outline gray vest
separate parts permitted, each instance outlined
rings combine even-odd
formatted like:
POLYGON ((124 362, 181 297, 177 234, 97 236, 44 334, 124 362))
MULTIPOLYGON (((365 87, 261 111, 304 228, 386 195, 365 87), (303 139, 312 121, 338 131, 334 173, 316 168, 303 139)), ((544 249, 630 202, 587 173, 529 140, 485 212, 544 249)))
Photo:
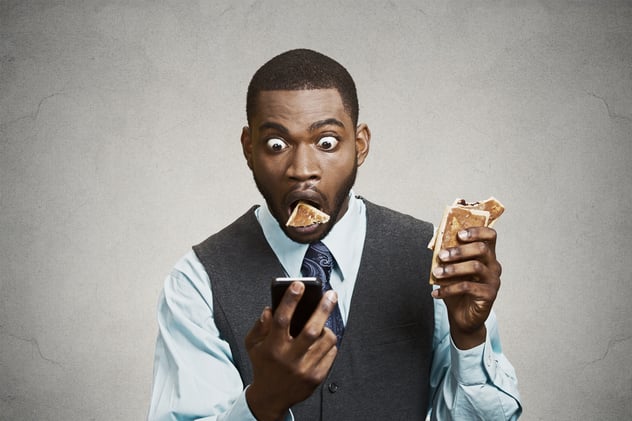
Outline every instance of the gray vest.
MULTIPOLYGON (((433 233, 430 224, 365 201, 367 210, 367 231, 363 253, 342 343, 335 362, 326 380, 308 399, 292 408, 297 421, 310 420, 424 419, 429 404, 429 383, 434 325, 434 310, 428 278, 432 253, 426 247, 433 233)), ((193 248, 209 275, 213 294, 214 316, 222 338, 229 343, 235 363, 245 386, 252 382, 252 369, 244 344, 244 338, 265 306, 270 304, 270 282, 275 277, 284 275, 284 270, 266 240, 254 214, 254 207, 232 224, 193 248)))

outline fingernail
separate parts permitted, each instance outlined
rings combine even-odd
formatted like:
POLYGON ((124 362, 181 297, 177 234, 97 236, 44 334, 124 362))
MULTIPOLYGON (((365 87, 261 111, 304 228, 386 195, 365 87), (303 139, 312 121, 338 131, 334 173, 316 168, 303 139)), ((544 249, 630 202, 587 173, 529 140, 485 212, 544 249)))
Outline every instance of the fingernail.
POLYGON ((431 296, 434 298, 438 298, 439 296, 439 291, 438 289, 434 289, 431 293, 431 296))
POLYGON ((438 256, 440 260, 446 260, 450 257, 450 253, 446 250, 443 250, 439 252, 438 256))
POLYGON ((337 302, 337 299, 338 297, 336 292, 332 290, 326 292, 326 298, 331 302, 334 304, 338 303, 337 302))
POLYGON ((293 282, 290 287, 292 292, 296 294, 300 293, 302 288, 302 283, 298 282, 293 282))
POLYGON ((469 236, 469 232, 467 230, 463 230, 459 232, 458 235, 461 240, 467 240, 469 236))
POLYGON ((435 277, 440 277, 444 272, 444 268, 440 266, 438 266, 434 268, 432 272, 435 277))

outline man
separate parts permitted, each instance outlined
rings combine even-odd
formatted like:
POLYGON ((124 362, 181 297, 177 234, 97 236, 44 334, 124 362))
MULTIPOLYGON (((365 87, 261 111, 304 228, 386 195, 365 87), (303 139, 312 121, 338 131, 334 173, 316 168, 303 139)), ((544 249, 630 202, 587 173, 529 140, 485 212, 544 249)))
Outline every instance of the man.
POLYGON ((440 252, 441 264, 435 273, 442 287, 433 290, 428 283, 431 254, 426 248, 432 233, 432 225, 378 206, 351 193, 357 171, 369 153, 370 131, 366 124, 358 124, 358 103, 353 79, 339 63, 312 50, 291 50, 272 59, 255 73, 249 86, 247 100, 247 126, 242 129, 241 142, 244 156, 267 206, 254 207, 228 227, 198 245, 180 260, 166 281, 157 314, 160 328, 156 349, 153 392, 149 420, 271 420, 286 419, 311 420, 424 419, 430 412, 432 419, 516 419, 521 412, 514 371, 502 353, 492 308, 500 283, 501 267, 495 256, 496 231, 484 227, 459 233, 461 246, 440 252), (269 287, 272 277, 306 275, 306 263, 315 251, 318 261, 328 262, 321 277, 333 290, 327 291, 301 333, 292 338, 289 323, 305 288, 299 281, 289 287, 274 315, 269 306, 269 287), (331 216, 329 222, 297 228, 285 226, 293 209, 301 199, 331 216))

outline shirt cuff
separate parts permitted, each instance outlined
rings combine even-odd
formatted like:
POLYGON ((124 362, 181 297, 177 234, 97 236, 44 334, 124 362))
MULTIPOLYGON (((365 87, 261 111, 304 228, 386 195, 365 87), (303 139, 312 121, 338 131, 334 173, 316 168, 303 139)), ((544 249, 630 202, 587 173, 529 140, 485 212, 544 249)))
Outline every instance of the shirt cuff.
POLYGON ((486 340, 483 344, 467 350, 459 350, 451 339, 451 370, 454 377, 461 385, 468 385, 485 384, 495 377, 497 361, 493 354, 489 336, 487 334, 486 340))
POLYGON ((244 389, 228 412, 223 419, 230 420, 258 421, 256 419, 250 410, 246 398, 245 389, 244 389))

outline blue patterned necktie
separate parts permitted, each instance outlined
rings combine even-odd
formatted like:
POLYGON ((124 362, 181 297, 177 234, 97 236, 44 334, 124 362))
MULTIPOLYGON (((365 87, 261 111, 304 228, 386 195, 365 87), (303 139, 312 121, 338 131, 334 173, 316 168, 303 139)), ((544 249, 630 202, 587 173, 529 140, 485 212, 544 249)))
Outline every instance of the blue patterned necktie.
MULTIPOLYGON (((332 289, 329 281, 334 262, 333 256, 327 247, 320 241, 310 245, 304 258, 301 268, 302 275, 306 277, 318 277, 322 282, 322 287, 323 293, 332 289)), ((331 329, 336 334, 338 347, 340 345, 344 330, 344 324, 342 319, 340 310, 337 304, 335 308, 330 315, 325 325, 331 329)))

